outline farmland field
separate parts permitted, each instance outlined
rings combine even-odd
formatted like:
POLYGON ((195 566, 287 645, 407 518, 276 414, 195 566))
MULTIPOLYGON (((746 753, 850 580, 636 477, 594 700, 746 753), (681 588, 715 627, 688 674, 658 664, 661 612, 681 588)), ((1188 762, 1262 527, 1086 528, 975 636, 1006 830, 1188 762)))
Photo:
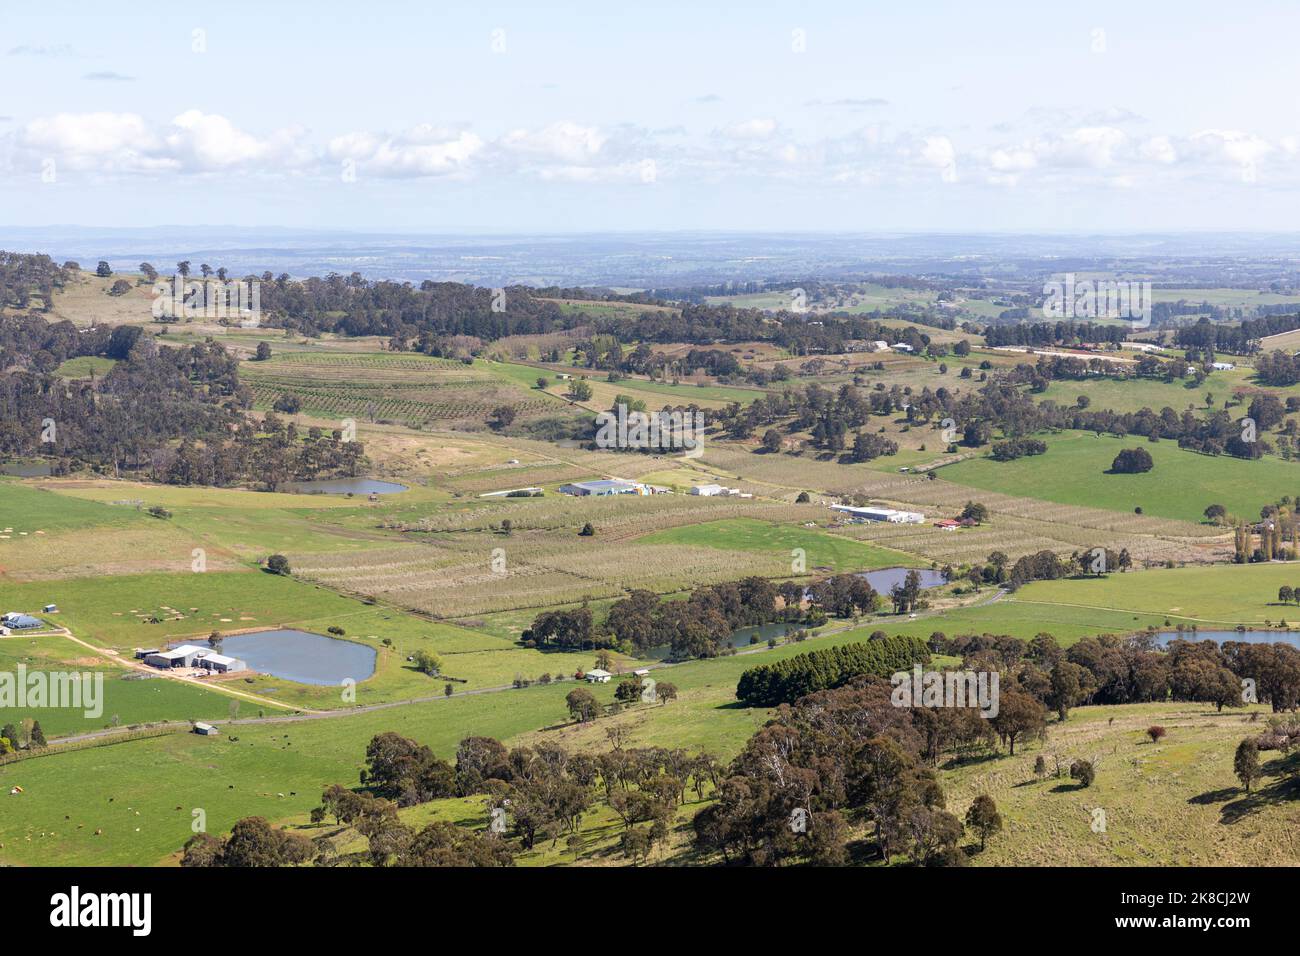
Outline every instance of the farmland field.
POLYGON ((1222 504, 1230 513, 1251 519, 1262 506, 1295 493, 1300 484, 1300 468, 1272 457, 1249 462, 1227 456, 1215 457, 1179 450, 1173 442, 1148 443, 1145 439, 1123 439, 1079 433, 1066 433, 1048 438, 1046 455, 1000 463, 987 458, 969 459, 942 469, 941 475, 950 482, 1001 493, 1128 512, 1140 506, 1143 514, 1194 522, 1203 520, 1203 511, 1209 504, 1222 504), (1151 472, 1137 475, 1108 474, 1112 461, 1121 449, 1137 446, 1147 449, 1156 464, 1151 472))
POLYGON ((653 533, 637 540, 637 545, 666 544, 701 546, 726 550, 762 552, 788 557, 793 549, 802 549, 806 554, 806 567, 837 572, 873 569, 906 563, 907 555, 802 527, 768 524, 752 519, 734 519, 683 526, 667 531, 653 533))
POLYGON ((268 408, 281 396, 292 395, 299 400, 304 411, 325 417, 383 419, 415 424, 482 420, 496 407, 507 405, 524 415, 542 412, 553 406, 546 398, 508 386, 480 368, 451 360, 404 354, 344 354, 300 352, 281 355, 266 361, 245 363, 244 370, 259 406, 268 408))

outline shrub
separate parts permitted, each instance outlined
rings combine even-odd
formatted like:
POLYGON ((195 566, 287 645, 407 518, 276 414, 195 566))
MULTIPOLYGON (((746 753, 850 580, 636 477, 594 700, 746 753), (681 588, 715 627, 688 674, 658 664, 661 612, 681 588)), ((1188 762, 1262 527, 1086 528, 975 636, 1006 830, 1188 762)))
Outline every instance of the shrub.
POLYGON ((1081 788, 1086 788, 1090 786, 1095 779, 1095 768, 1091 761, 1081 759, 1072 763, 1070 767, 1070 775, 1071 779, 1078 780, 1081 788))

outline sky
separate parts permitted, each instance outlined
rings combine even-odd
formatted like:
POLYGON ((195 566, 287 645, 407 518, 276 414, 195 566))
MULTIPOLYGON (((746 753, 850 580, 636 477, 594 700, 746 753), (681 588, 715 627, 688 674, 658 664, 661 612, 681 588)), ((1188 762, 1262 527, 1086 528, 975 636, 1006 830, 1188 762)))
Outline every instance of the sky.
POLYGON ((873 231, 1086 233, 1201 230, 1293 231, 1300 194, 1300 58, 1294 55, 1300 4, 1164 2, 1086 4, 901 2, 493 2, 61 3, 0 7, 0 226, 254 226, 422 233, 726 230, 764 232, 873 231))

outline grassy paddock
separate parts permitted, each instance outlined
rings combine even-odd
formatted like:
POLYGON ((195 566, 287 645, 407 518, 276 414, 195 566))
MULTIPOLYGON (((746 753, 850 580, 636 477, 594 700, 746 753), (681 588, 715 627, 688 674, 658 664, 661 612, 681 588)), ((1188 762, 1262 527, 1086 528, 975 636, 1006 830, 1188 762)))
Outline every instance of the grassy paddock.
POLYGON ((1190 521, 1203 521, 1203 510, 1214 502, 1245 518, 1257 518, 1261 507, 1300 490, 1300 473, 1293 464, 1274 458, 1246 461, 1227 456, 1213 457, 1179 449, 1174 442, 1151 443, 1140 437, 1119 438, 1072 432, 1047 438, 1048 449, 1045 455, 999 463, 989 458, 969 459, 941 469, 940 474, 947 481, 1005 494, 1132 513, 1137 506, 1147 515, 1190 521), (1154 467, 1149 473, 1135 475, 1107 474, 1120 449, 1142 447, 1153 457, 1154 467))

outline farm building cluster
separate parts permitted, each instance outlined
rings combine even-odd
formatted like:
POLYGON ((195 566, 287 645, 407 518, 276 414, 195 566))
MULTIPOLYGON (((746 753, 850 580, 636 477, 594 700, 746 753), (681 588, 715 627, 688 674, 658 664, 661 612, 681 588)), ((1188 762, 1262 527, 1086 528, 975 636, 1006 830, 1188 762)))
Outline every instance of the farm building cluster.
POLYGON ((919 524, 924 523, 925 517, 924 513, 899 510, 882 507, 859 507, 839 505, 833 505, 832 510, 847 516, 851 520, 856 522, 865 521, 873 521, 906 524, 919 524))
POLYGON ((167 650, 154 648, 137 650, 135 654, 136 658, 151 666, 162 669, 192 668, 216 674, 238 673, 247 669, 247 665, 244 661, 220 654, 213 649, 186 644, 167 650))
MULTIPOLYGON (((13 631, 37 629, 45 626, 45 622, 41 619, 24 613, 12 611, 0 616, 0 635, 7 635, 13 631)), ((46 605, 46 613, 54 613, 58 609, 53 605, 46 605)))
POLYGON ((689 493, 692 495, 709 497, 718 496, 725 497, 752 498, 753 494, 741 492, 738 488, 730 488, 713 483, 692 486, 689 493))
MULTIPOLYGON (((564 494, 577 497, 600 497, 629 494, 642 496, 673 493, 671 489, 635 481, 620 479, 601 479, 575 482, 560 486, 559 491, 564 494)), ((714 483, 705 483, 692 486, 688 493, 695 496, 753 498, 752 494, 714 483)))
POLYGON ((575 482, 560 486, 559 491, 564 494, 579 497, 595 496, 600 497, 629 494, 648 495, 664 493, 665 489, 660 489, 648 484, 620 479, 601 479, 597 480, 575 482))

